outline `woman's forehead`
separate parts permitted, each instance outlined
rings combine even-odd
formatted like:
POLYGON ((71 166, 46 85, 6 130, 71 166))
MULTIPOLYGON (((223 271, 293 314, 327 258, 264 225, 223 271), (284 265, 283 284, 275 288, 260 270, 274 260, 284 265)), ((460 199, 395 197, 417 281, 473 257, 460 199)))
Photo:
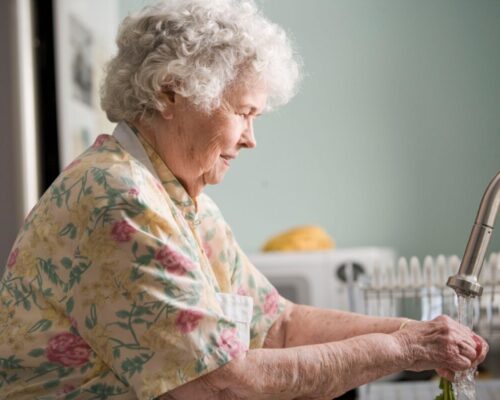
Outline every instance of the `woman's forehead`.
POLYGON ((224 97, 231 105, 240 107, 245 106, 249 106, 261 111, 265 106, 267 99, 268 92, 265 84, 261 79, 251 82, 247 81, 236 85, 231 85, 226 92, 224 97))

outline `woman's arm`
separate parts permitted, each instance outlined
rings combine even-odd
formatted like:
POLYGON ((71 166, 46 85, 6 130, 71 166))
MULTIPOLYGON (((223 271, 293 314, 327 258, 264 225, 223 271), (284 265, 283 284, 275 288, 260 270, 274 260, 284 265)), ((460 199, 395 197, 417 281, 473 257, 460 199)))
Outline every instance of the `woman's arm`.
POLYGON ((388 374, 406 369, 420 370, 441 368, 452 371, 465 370, 485 359, 487 348, 487 344, 465 327, 447 317, 441 316, 432 321, 411 323, 404 329, 390 334, 382 333, 372 333, 334 342, 281 349, 262 349, 250 350, 246 356, 232 361, 220 368, 172 391, 161 397, 161 400, 195 399, 204 400, 237 400, 250 399, 265 400, 269 399, 285 400, 298 398, 317 399, 331 399, 353 388, 388 374), (479 348, 476 341, 481 341, 479 348))
POLYGON ((232 361, 225 366, 194 381, 170 392, 160 399, 165 400, 189 399, 210 400, 220 399, 231 400, 241 399, 280 400, 300 398, 329 399, 336 397, 350 389, 385 375, 405 368, 410 365, 410 360, 402 343, 398 338, 385 334, 370 334, 339 342, 303 346, 287 349, 258 349, 249 351, 245 357, 232 361))
POLYGON ((372 333, 391 333, 397 331, 406 318, 396 318, 374 317, 331 309, 324 309, 295 304, 287 301, 286 310, 273 325, 269 331, 264 344, 265 348, 274 348, 293 347, 303 345, 324 343, 342 340, 356 336, 372 333))

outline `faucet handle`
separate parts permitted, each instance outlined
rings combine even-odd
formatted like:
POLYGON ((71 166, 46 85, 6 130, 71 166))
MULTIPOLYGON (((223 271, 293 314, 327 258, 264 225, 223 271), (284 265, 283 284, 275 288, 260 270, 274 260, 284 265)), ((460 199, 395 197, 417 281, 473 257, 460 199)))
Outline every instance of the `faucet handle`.
POLYGON ((472 228, 462 261, 458 274, 451 276, 448 280, 447 285, 454 289, 458 294, 468 297, 472 297, 481 296, 483 290, 482 286, 478 283, 479 278, 488 246, 492 235, 495 222, 500 206, 500 170, 491 181, 483 195, 475 222, 472 228))

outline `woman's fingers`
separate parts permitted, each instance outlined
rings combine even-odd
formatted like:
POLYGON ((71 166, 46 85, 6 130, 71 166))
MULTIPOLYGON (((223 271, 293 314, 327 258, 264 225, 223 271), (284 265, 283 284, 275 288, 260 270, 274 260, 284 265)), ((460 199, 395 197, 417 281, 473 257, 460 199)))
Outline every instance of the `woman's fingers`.
POLYGON ((440 338, 441 344, 437 346, 444 351, 437 353, 442 355, 441 362, 437 360, 440 367, 450 371, 460 371, 468 369, 475 366, 484 360, 489 347, 482 338, 474 334, 471 330, 448 317, 441 316, 434 320, 440 327, 440 338))
POLYGON ((465 357, 471 361, 472 362, 473 362, 477 359, 478 355, 477 351, 475 346, 473 347, 468 344, 470 343, 462 343, 458 345, 459 351, 461 356, 465 357))
POLYGON ((472 368, 473 363, 471 359, 466 357, 462 355, 460 355, 457 359, 455 364, 455 368, 453 368, 453 370, 458 371, 464 371, 469 369, 472 368))
POLYGON ((484 339, 477 335, 472 332, 470 338, 473 344, 471 345, 469 340, 462 342, 459 346, 460 354, 470 359, 474 367, 483 362, 487 354, 489 347, 487 343, 484 339))
POLYGON ((473 334, 473 339, 476 345, 476 352, 477 356, 475 360, 474 359, 474 364, 475 366, 483 362, 486 357, 487 353, 488 353, 489 347, 488 343, 481 337, 475 334, 473 334))
POLYGON ((480 337, 474 334, 473 335, 472 337, 474 341, 476 346, 476 350, 478 355, 481 354, 483 345, 480 337))

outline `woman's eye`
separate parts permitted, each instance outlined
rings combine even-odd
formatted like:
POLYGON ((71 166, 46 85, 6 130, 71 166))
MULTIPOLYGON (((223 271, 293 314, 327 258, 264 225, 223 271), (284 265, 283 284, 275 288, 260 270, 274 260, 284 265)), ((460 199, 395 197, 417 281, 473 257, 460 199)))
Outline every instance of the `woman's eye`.
POLYGON ((245 118, 249 118, 251 117, 256 118, 260 116, 260 114, 248 113, 238 113, 238 116, 245 118))

